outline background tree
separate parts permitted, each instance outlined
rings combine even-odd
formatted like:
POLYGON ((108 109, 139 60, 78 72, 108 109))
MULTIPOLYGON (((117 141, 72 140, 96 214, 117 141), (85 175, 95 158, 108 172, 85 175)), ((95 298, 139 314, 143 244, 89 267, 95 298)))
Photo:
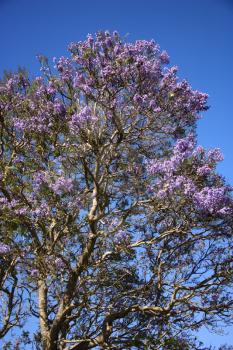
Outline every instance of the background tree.
POLYGON ((168 67, 168 55, 152 41, 123 42, 117 33, 99 32, 94 40, 89 34, 86 41, 70 45, 71 58, 55 59, 55 72, 48 65, 47 58, 40 56, 42 76, 30 80, 23 72, 7 78, 0 88, 1 151, 0 172, 0 196, 1 238, 0 253, 2 274, 7 274, 6 286, 1 284, 1 295, 11 296, 12 312, 7 320, 2 309, 1 322, 7 322, 6 330, 34 317, 38 319, 38 330, 30 340, 26 331, 16 345, 20 349, 23 339, 32 348, 48 350, 123 349, 179 349, 183 341, 183 349, 194 345, 190 332, 204 325, 215 328, 219 322, 231 323, 232 304, 232 207, 231 188, 215 170, 217 162, 223 159, 219 149, 206 150, 196 145, 195 128, 199 113, 206 110, 207 95, 191 89, 187 82, 176 77, 177 67, 168 67))

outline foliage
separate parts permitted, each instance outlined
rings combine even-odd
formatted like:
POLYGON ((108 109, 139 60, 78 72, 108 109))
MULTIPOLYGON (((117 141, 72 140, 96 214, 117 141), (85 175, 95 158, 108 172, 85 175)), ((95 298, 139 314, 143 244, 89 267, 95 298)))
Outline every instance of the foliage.
POLYGON ((196 145, 195 127, 201 112, 206 110, 207 95, 191 89, 187 81, 181 81, 176 77, 177 67, 168 67, 168 55, 152 41, 123 42, 117 33, 98 32, 95 39, 89 34, 86 41, 70 44, 71 58, 54 59, 55 71, 49 67, 47 58, 40 56, 42 75, 31 80, 23 70, 5 77, 0 86, 0 225, 0 281, 2 305, 0 311, 0 336, 5 340, 10 329, 20 326, 25 330, 19 342, 44 350, 127 349, 180 349, 183 339, 187 340, 181 349, 189 349, 193 341, 189 331, 194 331, 205 325, 215 327, 220 322, 229 322, 232 309, 232 207, 231 188, 216 171, 216 165, 223 158, 219 149, 208 150, 196 145), (27 325, 33 317, 38 319, 38 330, 33 336, 27 333, 27 325))

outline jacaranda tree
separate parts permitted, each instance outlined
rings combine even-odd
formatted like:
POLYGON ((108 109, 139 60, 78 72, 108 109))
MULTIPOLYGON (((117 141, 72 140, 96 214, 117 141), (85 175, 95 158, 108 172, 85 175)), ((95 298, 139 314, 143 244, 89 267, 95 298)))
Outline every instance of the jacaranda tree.
POLYGON ((70 44, 70 58, 54 59, 55 68, 51 68, 46 58, 40 55, 41 71, 40 77, 30 78, 24 73, 10 74, 2 79, 0 87, 0 249, 0 336, 7 349, 79 350, 94 349, 199 349, 191 334, 204 325, 214 329, 219 325, 231 322, 232 308, 233 226, 231 188, 216 171, 216 164, 223 159, 219 149, 206 150, 196 144, 195 126, 201 112, 206 110, 207 95, 191 89, 187 81, 176 78, 177 68, 168 66, 168 55, 153 41, 140 41, 125 43, 116 32, 99 32, 94 39, 90 34, 85 41, 70 44))

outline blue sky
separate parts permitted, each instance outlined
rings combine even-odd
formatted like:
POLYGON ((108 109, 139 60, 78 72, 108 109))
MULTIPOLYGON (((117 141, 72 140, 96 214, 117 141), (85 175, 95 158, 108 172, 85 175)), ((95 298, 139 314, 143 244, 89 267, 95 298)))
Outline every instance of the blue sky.
MULTIPOLYGON (((171 58, 171 63, 179 66, 179 76, 188 80, 194 88, 210 94, 209 102, 210 108, 203 116, 198 125, 198 142, 206 147, 221 147, 226 159, 219 165, 219 170, 233 186, 233 39, 233 0, 120 0, 116 1, 98 0, 81 1, 77 0, 0 0, 0 72, 1 76, 4 69, 15 70, 18 65, 25 67, 34 75, 39 74, 39 65, 36 59, 36 54, 41 53, 49 57, 66 55, 66 48, 71 41, 78 41, 84 39, 87 33, 93 33, 102 29, 117 30, 123 35, 128 34, 127 40, 132 41, 136 39, 155 39, 160 45, 162 49, 166 49, 171 58)), ((230 336, 214 336, 203 330, 201 337, 209 344, 216 345, 226 342, 230 343, 230 336)))

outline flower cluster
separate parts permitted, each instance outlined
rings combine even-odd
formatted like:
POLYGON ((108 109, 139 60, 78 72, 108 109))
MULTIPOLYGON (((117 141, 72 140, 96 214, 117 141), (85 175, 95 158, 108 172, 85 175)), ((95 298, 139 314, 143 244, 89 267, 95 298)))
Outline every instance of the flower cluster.
POLYGON ((174 156, 178 157, 181 159, 183 159, 191 155, 192 150, 193 151, 195 144, 194 138, 193 134, 189 134, 188 137, 181 139, 179 139, 175 145, 173 150, 174 156))
POLYGON ((82 108, 80 112, 73 115, 71 120, 69 123, 70 129, 72 133, 76 133, 77 131, 88 123, 95 123, 98 119, 96 115, 94 115, 90 107, 86 106, 82 108))
POLYGON ((158 161, 160 160, 154 159, 152 160, 147 163, 147 169, 150 174, 162 173, 166 176, 170 175, 171 176, 179 167, 185 159, 191 155, 194 147, 194 138, 192 134, 191 134, 186 137, 186 138, 178 140, 173 149, 173 153, 170 159, 166 160, 158 161))
POLYGON ((3 103, 2 108, 6 111, 17 111, 14 115, 13 124, 17 132, 44 133, 52 135, 55 131, 67 126, 72 134, 76 134, 81 128, 95 125, 97 118, 91 101, 97 101, 99 106, 109 106, 111 113, 120 112, 123 108, 126 115, 145 114, 152 113, 158 116, 153 120, 160 132, 175 134, 177 120, 180 128, 194 125, 199 112, 206 109, 207 95, 191 89, 190 85, 185 81, 179 81, 176 75, 178 67, 163 68, 169 61, 167 53, 161 49, 154 41, 138 40, 134 43, 123 43, 118 33, 98 32, 95 38, 88 34, 86 41, 70 44, 71 58, 62 57, 58 59, 54 58, 57 76, 52 76, 47 67, 48 61, 44 56, 40 58, 46 78, 38 77, 31 82, 21 75, 15 75, 8 80, 0 93, 7 94, 9 101, 3 103), (69 108, 71 99, 73 108, 69 108), (12 103, 11 94, 15 95, 12 103), (88 100, 88 105, 84 105, 88 100))
POLYGON ((198 208, 207 212, 214 213, 227 214, 231 212, 231 208, 226 206, 230 204, 230 200, 226 192, 227 192, 225 187, 216 187, 212 188, 208 187, 204 187, 200 192, 195 193, 193 197, 196 204, 198 208))
POLYGON ((211 150, 208 153, 208 158, 210 162, 216 163, 223 160, 224 158, 219 148, 215 148, 211 150))
POLYGON ((72 179, 61 175, 54 178, 52 175, 47 172, 39 172, 35 174, 34 179, 34 183, 36 187, 36 188, 40 188, 43 185, 47 185, 52 191, 58 195, 71 192, 74 186, 74 183, 72 179))
POLYGON ((208 164, 204 164, 206 165, 203 165, 198 168, 197 169, 197 174, 203 176, 210 174, 212 170, 210 166, 208 164))
POLYGON ((217 162, 221 161, 223 157, 219 149, 213 149, 207 152, 201 146, 195 147, 194 137, 190 134, 186 138, 180 139, 174 145, 170 159, 162 160, 155 159, 147 162, 147 170, 149 174, 154 175, 158 178, 156 185, 157 191, 157 198, 164 199, 178 191, 181 191, 187 198, 191 198, 197 210, 206 212, 212 214, 219 214, 226 215, 232 212, 233 201, 230 198, 230 192, 228 187, 223 184, 221 187, 214 185, 215 180, 219 178, 214 172, 214 167, 217 162), (200 176, 205 177, 211 176, 212 180, 209 186, 203 188, 200 187, 199 178, 200 176), (187 164, 190 163, 189 168, 188 166, 189 172, 187 175, 187 164))
POLYGON ((61 258, 57 258, 54 260, 54 264, 56 268, 56 269, 60 270, 64 268, 65 265, 62 259, 61 258))
POLYGON ((8 254, 10 251, 11 250, 9 245, 1 243, 0 246, 0 254, 3 255, 8 254))
POLYGON ((56 194, 60 195, 65 192, 71 192, 73 188, 73 180, 69 178, 61 177, 59 177, 59 178, 55 180, 55 182, 50 185, 50 187, 56 194))
POLYGON ((35 217, 37 218, 42 217, 48 217, 50 213, 50 209, 47 203, 45 202, 41 202, 43 203, 38 204, 38 202, 35 208, 31 209, 30 214, 31 214, 35 217))

